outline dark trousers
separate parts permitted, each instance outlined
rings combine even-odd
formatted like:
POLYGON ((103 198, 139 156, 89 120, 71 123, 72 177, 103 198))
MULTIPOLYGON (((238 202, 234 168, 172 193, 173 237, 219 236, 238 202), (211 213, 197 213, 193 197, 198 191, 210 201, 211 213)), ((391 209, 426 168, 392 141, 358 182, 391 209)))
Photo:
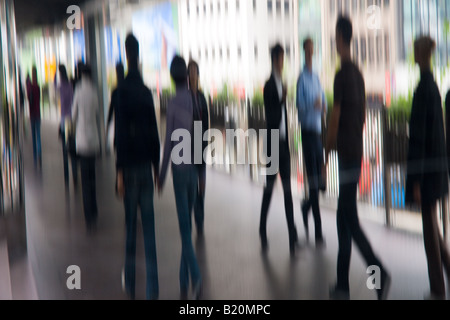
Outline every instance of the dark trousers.
POLYGON ((445 285, 443 273, 443 266, 444 266, 448 277, 450 274, 450 255, 446 244, 439 232, 438 221, 436 210, 436 203, 432 204, 426 204, 422 203, 422 212, 423 230, 424 244, 427 258, 430 287, 431 293, 438 297, 445 298, 445 285))
POLYGON ((66 185, 68 185, 69 181, 69 157, 70 157, 72 169, 73 180, 75 187, 78 183, 78 175, 77 160, 76 156, 72 155, 69 155, 69 154, 64 136, 61 137, 62 145, 63 158, 64 170, 64 177, 66 185))
POLYGON ((304 159, 307 173, 309 190, 309 198, 305 200, 302 206, 303 218, 305 229, 308 234, 308 214, 310 209, 312 208, 315 226, 315 239, 322 239, 322 227, 319 203, 319 186, 321 179, 321 174, 323 163, 323 149, 320 135, 314 132, 302 131, 302 142, 304 159))
POLYGON ((151 164, 139 166, 124 169, 124 179, 125 195, 124 199, 126 226, 125 280, 127 292, 133 300, 135 296, 136 242, 137 212, 140 207, 145 249, 146 269, 146 298, 152 300, 157 299, 159 294, 156 245, 153 197, 154 192, 153 179, 151 168, 151 164))
POLYGON ((201 185, 205 186, 206 182, 206 174, 205 170, 199 169, 198 172, 198 185, 199 185, 197 194, 196 199, 194 205, 194 217, 196 225, 197 231, 197 232, 201 233, 203 232, 204 220, 204 210, 205 194, 205 190, 201 191, 200 186, 201 185))
MULTIPOLYGON (((294 221, 293 210, 293 204, 291 188, 291 179, 290 154, 288 144, 286 141, 280 141, 279 152, 279 173, 281 177, 283 187, 285 211, 289 234, 289 238, 291 242, 297 240, 297 233, 294 221)), ((262 238, 266 238, 266 229, 268 212, 275 182, 278 175, 268 175, 266 178, 266 185, 264 189, 261 212, 260 223, 260 234, 262 238)), ((271 151, 275 153, 275 150, 271 151)))
POLYGON ((349 272, 352 244, 353 239, 366 262, 368 266, 372 265, 379 266, 383 273, 384 270, 379 260, 375 255, 369 242, 360 225, 357 210, 357 187, 361 171, 361 161, 350 162, 346 162, 339 159, 339 193, 337 215, 337 228, 339 248, 338 252, 337 271, 337 288, 343 291, 349 292, 349 272))
POLYGON ((89 229, 94 226, 97 220, 98 210, 97 208, 96 191, 95 160, 95 157, 80 156, 79 158, 81 173, 82 190, 84 211, 86 223, 89 229))
POLYGON ((37 162, 42 160, 41 143, 41 122, 38 118, 38 120, 34 119, 31 119, 31 130, 32 136, 33 154, 35 165, 37 162))

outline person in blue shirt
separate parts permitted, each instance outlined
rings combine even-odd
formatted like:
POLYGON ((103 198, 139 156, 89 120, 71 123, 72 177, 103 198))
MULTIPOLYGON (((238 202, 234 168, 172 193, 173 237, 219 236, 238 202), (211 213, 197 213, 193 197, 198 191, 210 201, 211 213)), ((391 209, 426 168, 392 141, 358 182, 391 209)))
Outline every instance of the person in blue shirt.
POLYGON ((311 38, 307 38, 303 44, 305 55, 305 66, 299 77, 297 84, 297 100, 298 116, 302 132, 302 142, 304 161, 306 167, 309 189, 309 198, 304 200, 301 207, 307 242, 309 239, 308 214, 311 208, 313 213, 315 225, 315 236, 316 246, 322 246, 324 243, 321 220, 319 202, 319 189, 324 188, 321 172, 323 164, 323 150, 321 138, 322 128, 322 117, 326 115, 327 105, 324 92, 317 74, 313 72, 312 66, 312 62, 314 51, 314 44, 311 38))

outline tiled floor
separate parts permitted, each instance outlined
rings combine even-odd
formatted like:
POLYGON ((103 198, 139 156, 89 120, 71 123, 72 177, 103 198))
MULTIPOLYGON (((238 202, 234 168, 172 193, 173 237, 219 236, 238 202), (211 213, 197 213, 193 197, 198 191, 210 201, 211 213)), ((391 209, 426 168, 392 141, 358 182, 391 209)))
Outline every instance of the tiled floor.
MULTIPOLYGON (((317 251, 312 244, 304 247, 293 260, 289 257, 287 232, 281 188, 279 182, 273 197, 268 222, 269 252, 266 258, 261 253, 258 232, 260 203, 262 198, 262 187, 241 176, 232 176, 209 169, 207 175, 205 241, 198 241, 194 228, 193 237, 205 285, 204 299, 328 299, 328 290, 335 280, 337 249, 337 238, 335 222, 335 211, 330 205, 322 208, 323 227, 327 245, 325 249, 317 251)), ((33 168, 29 137, 25 147, 26 207, 29 253, 39 299, 126 299, 121 289, 121 271, 124 259, 124 212, 122 203, 114 196, 114 158, 105 156, 97 162, 97 191, 99 211, 98 232, 89 236, 85 229, 80 190, 64 189, 61 148, 57 138, 55 125, 44 123, 42 127, 43 153, 43 166, 41 170, 33 168), (65 284, 69 276, 66 272, 69 265, 78 265, 81 269, 81 290, 69 290, 65 284)), ((395 230, 390 230, 370 220, 362 219, 362 224, 375 250, 391 272, 393 280, 389 299, 422 299, 428 290, 427 268, 421 235, 395 230)), ((160 299, 179 299, 178 275, 181 246, 172 185, 169 178, 162 195, 155 194, 155 202, 160 293, 160 299)), ((359 252, 354 248, 351 267, 351 299, 375 299, 375 293, 366 288, 367 273, 359 252)), ((137 299, 145 298, 145 271, 142 230, 138 227, 137 272, 137 299)), ((304 235, 300 214, 300 197, 295 197, 295 218, 301 241, 304 235)))

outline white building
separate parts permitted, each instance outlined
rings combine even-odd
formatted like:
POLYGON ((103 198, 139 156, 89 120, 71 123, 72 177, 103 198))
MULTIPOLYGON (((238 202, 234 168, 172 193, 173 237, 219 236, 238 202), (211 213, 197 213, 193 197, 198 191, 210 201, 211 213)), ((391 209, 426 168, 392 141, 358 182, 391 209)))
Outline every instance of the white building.
POLYGON ((238 95, 251 97, 254 91, 262 87, 270 75, 271 68, 270 49, 277 41, 285 48, 285 81, 290 85, 295 82, 298 75, 299 65, 299 46, 297 22, 298 10, 297 0, 179 0, 178 10, 179 18, 180 54, 188 60, 192 58, 199 63, 201 84, 205 91, 213 94, 221 90, 225 83, 238 95))

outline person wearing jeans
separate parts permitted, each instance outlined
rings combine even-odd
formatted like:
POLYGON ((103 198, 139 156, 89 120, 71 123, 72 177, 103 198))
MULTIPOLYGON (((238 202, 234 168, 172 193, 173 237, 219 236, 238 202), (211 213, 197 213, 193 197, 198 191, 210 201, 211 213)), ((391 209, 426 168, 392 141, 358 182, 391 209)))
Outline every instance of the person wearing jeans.
POLYGON ((138 69, 139 44, 134 35, 128 34, 125 44, 129 69, 128 75, 119 85, 111 103, 115 109, 115 134, 117 181, 117 193, 124 201, 126 229, 126 238, 124 278, 124 288, 130 300, 135 298, 136 266, 136 233, 138 208, 140 208, 143 233, 144 237, 146 264, 146 299, 155 300, 159 298, 159 289, 158 278, 153 197, 155 192, 152 171, 156 182, 158 178, 160 157, 160 144, 155 109, 151 92, 145 85, 138 69))
MULTIPOLYGON (((182 246, 180 269, 180 291, 182 299, 187 299, 189 284, 189 275, 191 279, 193 291, 195 299, 200 299, 202 292, 202 281, 199 267, 193 247, 191 236, 192 227, 191 216, 197 192, 198 175, 196 166, 194 163, 193 149, 194 139, 193 129, 194 125, 194 109, 192 97, 187 86, 187 68, 185 60, 179 56, 175 56, 171 64, 170 70, 171 76, 175 82, 176 86, 176 96, 168 103, 166 123, 166 136, 165 140, 163 160, 160 173, 159 190, 162 190, 167 172, 169 163, 171 164, 176 203, 182 246), (176 161, 172 157, 177 153, 171 154, 176 144, 172 139, 172 135, 175 131, 182 132, 188 132, 191 138, 190 153, 189 161, 176 161)), ((182 150, 184 154, 188 150, 182 150)))

